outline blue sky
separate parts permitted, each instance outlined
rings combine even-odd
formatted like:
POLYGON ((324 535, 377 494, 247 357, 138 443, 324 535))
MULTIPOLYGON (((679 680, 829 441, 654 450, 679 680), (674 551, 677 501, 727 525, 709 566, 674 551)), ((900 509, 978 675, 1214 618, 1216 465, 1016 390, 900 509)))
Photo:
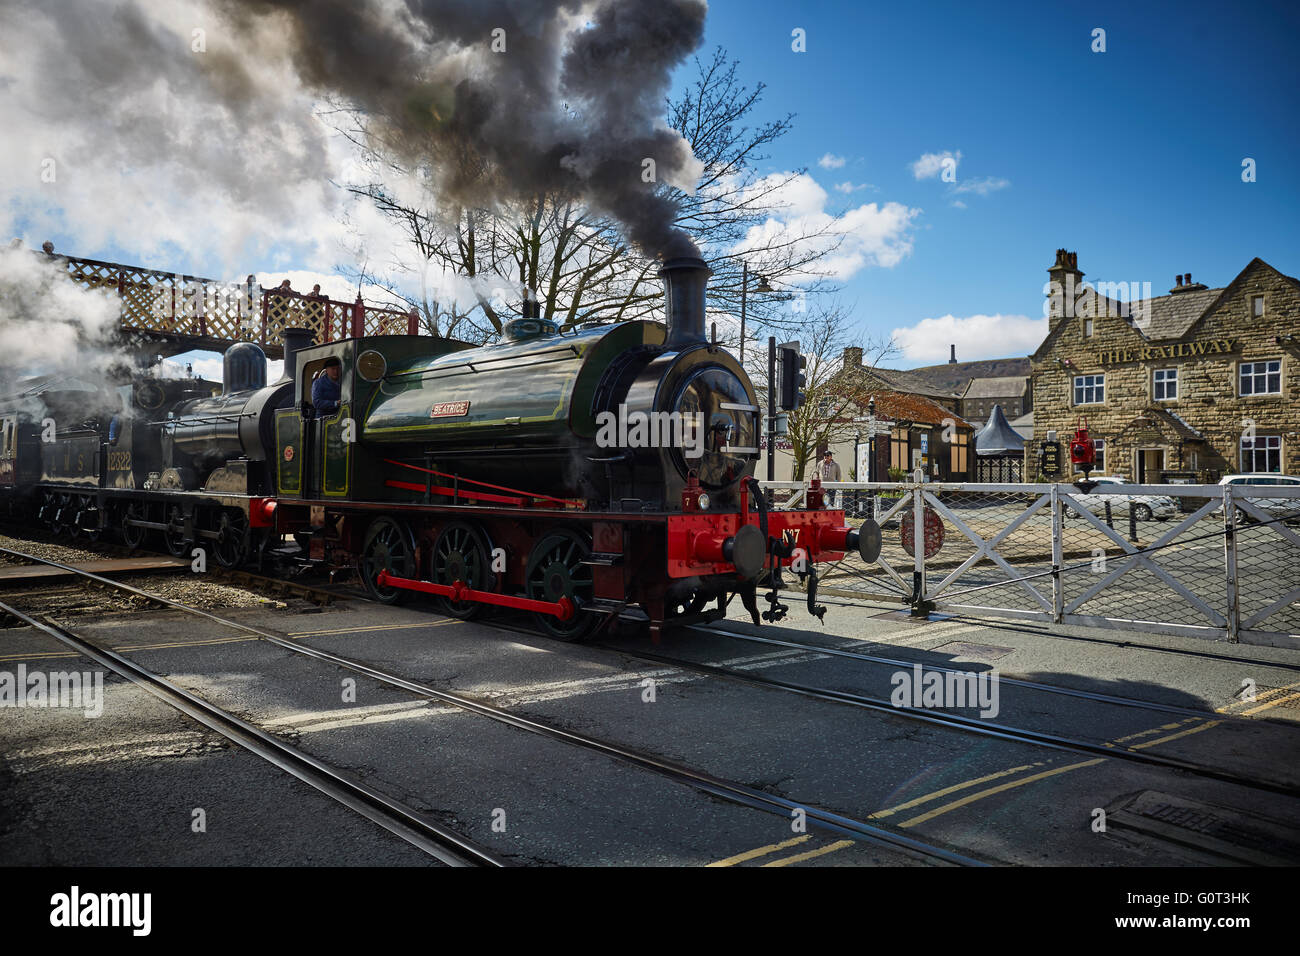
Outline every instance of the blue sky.
POLYGON ((721 44, 741 60, 745 80, 767 82, 765 110, 797 113, 794 131, 771 152, 772 169, 805 167, 831 194, 831 212, 868 202, 896 201, 923 210, 914 221, 912 253, 892 268, 864 268, 845 284, 845 296, 863 327, 879 335, 939 315, 1042 315, 1042 286, 1058 245, 1078 252, 1080 266, 1091 279, 1149 281, 1158 296, 1185 271, 1213 286, 1225 284, 1255 255, 1290 275, 1300 274, 1300 90, 1294 61, 1298 4, 1000 3, 867 4, 713 0, 708 21, 708 45, 721 44), (910 165, 924 153, 961 152, 956 185, 914 177, 910 165), (1008 184, 985 195, 952 189, 986 177, 1008 184), (807 31, 807 53, 792 53, 790 33, 797 26, 807 31), (1242 183, 1242 159, 1257 160, 1257 182, 1242 183), (846 159, 844 167, 828 170, 816 164, 828 152, 846 159), (831 187, 844 181, 875 186, 844 196, 831 187), (1105 29, 1106 52, 1093 53, 1093 28, 1105 29))
MULTIPOLYGON (((824 212, 880 224, 867 204, 906 212, 887 238, 895 255, 868 261, 844 279, 842 296, 862 334, 881 339, 894 334, 905 349, 891 363, 905 367, 945 360, 952 340, 962 360, 1028 353, 1042 338, 1043 284, 1057 246, 1074 250, 1090 280, 1149 282, 1154 295, 1166 292, 1178 272, 1215 286, 1228 282, 1255 255, 1292 276, 1300 272, 1300 91, 1294 60, 1300 5, 1252 3, 795 3, 772 0, 712 0, 701 56, 719 44, 738 60, 743 82, 768 84, 757 120, 795 113, 794 130, 771 149, 763 173, 805 168, 824 191, 824 212), (927 154, 958 157, 955 183, 916 175, 914 164, 927 154), (1242 161, 1256 161, 1256 182, 1242 182, 1242 161), (796 27, 806 34, 806 53, 791 50, 796 27), (1092 51, 1097 28, 1105 30, 1105 52, 1092 51), (844 162, 829 169, 818 162, 828 154, 844 162)), ((82 141, 83 167, 66 163, 58 186, 33 185, 32 172, 62 130, 33 83, 24 118, 5 105, 13 150, 0 160, 0 221, 15 196, 29 203, 6 223, 32 245, 51 237, 60 251, 207 275, 302 275, 295 288, 340 265, 299 241, 331 225, 318 219, 326 205, 302 183, 278 182, 272 163, 261 188, 294 190, 295 227, 269 216, 250 231, 257 241, 218 252, 207 236, 226 225, 218 192, 179 188, 169 169, 136 170, 133 186, 92 134, 82 141), (31 214, 46 197, 62 204, 62 217, 31 214)), ((17 42, 0 46, 0 71, 26 78, 49 74, 42 58, 17 42)), ((177 9, 200 0, 168 0, 177 9)), ((175 27, 188 39, 188 20, 175 27)))

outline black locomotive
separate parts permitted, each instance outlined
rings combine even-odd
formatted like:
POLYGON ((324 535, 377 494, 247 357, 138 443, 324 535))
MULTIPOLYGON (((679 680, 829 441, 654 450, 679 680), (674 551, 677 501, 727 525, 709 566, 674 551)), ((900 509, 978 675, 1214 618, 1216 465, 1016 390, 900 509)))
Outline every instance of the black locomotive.
POLYGON ((642 320, 564 329, 530 311, 506 325, 500 341, 477 348, 451 339, 412 335, 357 336, 316 345, 301 329, 284 333, 285 376, 268 386, 263 349, 244 341, 226 350, 220 394, 191 380, 146 380, 112 389, 34 386, 0 401, 0 493, 8 506, 71 535, 115 534, 134 547, 156 533, 174 555, 203 545, 226 567, 284 552, 287 537, 297 540, 303 561, 355 566, 375 599, 391 603, 416 592, 432 594, 446 613, 468 618, 494 605, 530 611, 553 636, 571 640, 616 617, 647 622, 651 628, 716 615, 738 593, 757 619, 755 589, 793 563, 805 573, 857 546, 858 532, 845 526, 843 512, 825 509, 814 487, 804 511, 766 512, 752 476, 758 454, 759 406, 753 385, 735 358, 704 336, 707 266, 697 258, 664 263, 666 325, 642 320), (342 365, 338 408, 319 412, 311 404, 312 382, 334 360, 342 365))

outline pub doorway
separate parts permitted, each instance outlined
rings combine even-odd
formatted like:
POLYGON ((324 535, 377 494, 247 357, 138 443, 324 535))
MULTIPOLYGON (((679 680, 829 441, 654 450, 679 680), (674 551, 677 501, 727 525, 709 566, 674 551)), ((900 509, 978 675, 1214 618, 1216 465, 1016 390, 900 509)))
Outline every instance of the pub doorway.
POLYGON ((1137 473, 1136 480, 1138 484, 1158 483, 1166 465, 1166 454, 1164 448, 1140 448, 1137 454, 1137 473))

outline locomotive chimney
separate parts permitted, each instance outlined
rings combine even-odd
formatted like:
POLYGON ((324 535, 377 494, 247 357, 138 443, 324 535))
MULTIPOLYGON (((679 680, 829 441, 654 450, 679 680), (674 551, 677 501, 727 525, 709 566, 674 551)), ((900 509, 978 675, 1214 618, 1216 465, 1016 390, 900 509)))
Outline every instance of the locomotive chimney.
POLYGON ((666 344, 668 348, 681 350, 692 345, 705 343, 705 303, 707 283, 711 271, 702 259, 694 257, 679 257, 666 260, 658 274, 665 284, 665 305, 668 334, 666 344))
POLYGON ((292 380, 296 374, 296 362, 297 354, 303 349, 311 347, 315 344, 313 335, 310 330, 297 328, 287 328, 282 332, 284 359, 284 366, 282 376, 275 384, 280 385, 292 380))

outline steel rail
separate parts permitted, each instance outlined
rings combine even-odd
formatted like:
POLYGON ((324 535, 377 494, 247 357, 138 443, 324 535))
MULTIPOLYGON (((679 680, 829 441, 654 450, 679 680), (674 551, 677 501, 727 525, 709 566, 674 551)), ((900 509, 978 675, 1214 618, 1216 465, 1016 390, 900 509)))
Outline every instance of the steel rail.
POLYGON ((588 749, 650 771, 732 803, 790 818, 798 811, 820 828, 859 840, 958 865, 985 867, 988 863, 853 818, 791 800, 642 753, 623 746, 562 729, 455 694, 443 691, 350 659, 295 642, 260 628, 228 619, 88 572, 2 547, 0 552, 69 570, 77 575, 255 636, 297 654, 311 657, 433 700, 437 700, 534 734, 588 749))
POLYGON ((654 653, 602 645, 596 645, 636 659, 722 677, 757 686, 782 690, 811 698, 835 702, 973 734, 1069 752, 1125 760, 1135 763, 1188 773, 1257 790, 1291 796, 1300 796, 1300 786, 1264 780, 1179 759, 1016 727, 922 708, 896 706, 882 699, 762 677, 715 665, 689 661, 654 653))
MULTIPOLYGON (((939 611, 951 620, 979 624, 990 629, 1003 630, 1060 640, 1071 640, 1195 657, 1227 663, 1251 665, 1289 671, 1300 671, 1300 664, 1221 654, 1193 649, 1164 646, 1128 640, 1119 640, 1091 635, 1065 634, 1011 621, 1004 618, 992 619, 958 611, 939 611)), ((882 610, 880 601, 871 602, 835 594, 823 597, 820 588, 818 600, 835 606, 876 610, 882 610)), ((804 592, 786 587, 781 590, 798 600, 806 596, 804 592)), ((904 611, 907 605, 900 608, 885 608, 886 611, 904 611)), ((1074 627, 1090 627, 1085 624, 1078 624, 1074 627)), ((835 589, 841 593, 850 589, 835 589)), ((1266 645, 1240 645, 1261 647, 1266 645)))
POLYGON ((275 736, 194 695, 115 652, 91 642, 53 622, 36 618, 0 601, 0 611, 41 630, 77 652, 134 683, 177 710, 311 786, 449 866, 506 866, 506 861, 489 850, 475 844, 415 810, 338 771, 318 759, 285 744, 275 736))
MULTIPOLYGON (((999 672, 998 677, 1000 684, 1106 703, 1120 706, 1157 711, 1188 717, 1206 717, 1246 724, 1254 722, 1236 715, 1225 715, 1218 712, 1081 690, 1052 684, 1011 677, 999 672)), ((735 640, 779 646, 808 651, 883 665, 910 668, 920 663, 925 670, 946 673, 969 673, 964 669, 938 664, 929 664, 919 661, 882 657, 845 649, 763 637, 713 626, 694 624, 685 627, 705 633, 724 636, 735 640)))

